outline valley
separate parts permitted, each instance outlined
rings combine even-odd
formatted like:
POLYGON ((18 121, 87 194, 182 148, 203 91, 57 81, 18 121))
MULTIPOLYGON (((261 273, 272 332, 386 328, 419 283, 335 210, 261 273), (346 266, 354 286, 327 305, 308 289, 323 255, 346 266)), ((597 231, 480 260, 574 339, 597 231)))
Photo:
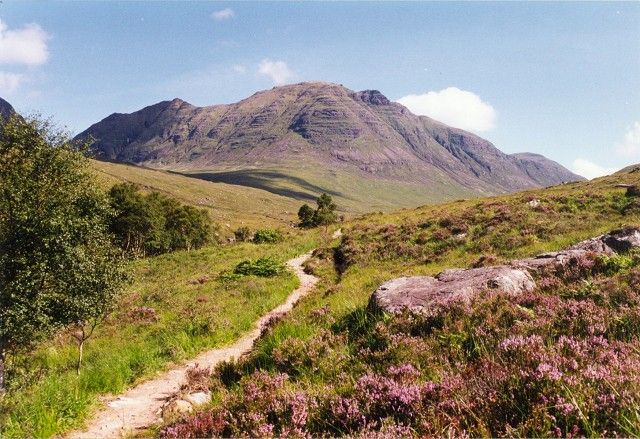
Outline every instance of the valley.
POLYGON ((0 0, 0 439, 399 438, 640 437, 640 164, 640 26, 640 3, 626 2, 144 2, 80 1, 46 2, 0 0))

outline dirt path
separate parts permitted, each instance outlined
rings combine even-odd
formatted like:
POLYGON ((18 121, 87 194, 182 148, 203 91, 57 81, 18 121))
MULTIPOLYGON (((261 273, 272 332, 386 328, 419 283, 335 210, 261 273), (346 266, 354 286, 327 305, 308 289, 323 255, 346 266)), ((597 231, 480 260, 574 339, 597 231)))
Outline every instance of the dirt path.
MULTIPOLYGON (((85 430, 73 432, 64 437, 71 439, 80 438, 115 438, 152 425, 158 420, 158 413, 166 400, 179 390, 185 379, 185 373, 187 369, 196 365, 212 368, 220 362, 239 357, 251 349, 255 340, 260 336, 262 328, 274 316, 289 312, 300 298, 310 292, 319 279, 315 276, 304 273, 302 264, 311 256, 311 252, 287 261, 287 266, 297 275, 300 281, 300 286, 289 295, 284 303, 263 316, 256 323, 254 329, 230 346, 211 350, 202 353, 187 363, 170 370, 155 378, 142 383, 106 403, 107 406, 92 419, 85 430)), ((339 230, 334 235, 334 239, 340 236, 339 230)))

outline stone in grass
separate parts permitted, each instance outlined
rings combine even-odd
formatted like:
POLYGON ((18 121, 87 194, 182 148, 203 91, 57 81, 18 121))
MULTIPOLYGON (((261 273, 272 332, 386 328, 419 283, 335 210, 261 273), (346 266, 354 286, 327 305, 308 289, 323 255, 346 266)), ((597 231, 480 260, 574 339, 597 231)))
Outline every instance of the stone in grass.
POLYGON ((400 313, 406 311, 413 313, 427 315, 433 315, 452 304, 461 302, 468 303, 480 294, 489 290, 499 291, 513 296, 526 292, 531 292, 535 287, 535 282, 531 276, 526 270, 505 266, 495 266, 469 269, 459 269, 445 270, 435 277, 424 276, 406 277, 397 278, 382 284, 374 293, 370 301, 370 307, 392 313, 400 313))
POLYGON ((568 264, 572 259, 591 254, 614 254, 628 251, 640 246, 640 229, 628 227, 583 241, 565 250, 541 254, 533 258, 514 260, 508 265, 491 266, 468 269, 459 269, 445 270, 435 277, 421 276, 397 278, 384 283, 375 291, 370 300, 371 308, 393 313, 409 312, 426 315, 436 315, 442 310, 448 308, 451 304, 460 302, 467 303, 489 290, 499 291, 511 296, 533 291, 536 285, 531 274, 539 273, 546 269, 568 264))
POLYGON ((193 405, 189 402, 185 400, 181 399, 177 399, 170 402, 162 408, 162 418, 164 419, 177 417, 181 415, 193 413, 193 405))
POLYGON ((197 392, 186 395, 183 399, 188 402, 194 407, 206 404, 206 403, 210 402, 211 398, 211 394, 207 392, 197 392))

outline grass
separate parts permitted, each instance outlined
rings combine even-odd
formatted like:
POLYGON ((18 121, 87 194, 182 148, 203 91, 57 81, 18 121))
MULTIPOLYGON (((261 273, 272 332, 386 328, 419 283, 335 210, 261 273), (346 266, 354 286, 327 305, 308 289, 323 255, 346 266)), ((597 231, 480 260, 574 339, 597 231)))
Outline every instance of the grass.
POLYGON ((338 167, 330 170, 306 167, 298 163, 292 165, 286 163, 276 168, 213 170, 184 171, 183 174, 214 182, 221 182, 256 188, 303 202, 312 203, 321 193, 325 192, 332 196, 341 211, 351 215, 374 211, 390 211, 405 207, 414 207, 430 203, 437 203, 453 199, 478 195, 470 190, 466 190, 441 176, 432 176, 433 180, 426 191, 424 183, 414 183, 376 177, 375 173, 344 171, 338 167))
POLYGON ((42 345, 33 352, 9 359, 12 390, 2 401, 2 437, 49 437, 79 426, 97 405, 100 395, 118 393, 137 382, 167 368, 171 364, 194 356, 203 350, 228 344, 250 329, 259 316, 281 303, 298 284, 297 278, 287 270, 273 277, 244 276, 230 280, 218 278, 219 273, 231 271, 243 260, 264 257, 281 262, 314 248, 321 238, 319 233, 289 234, 284 242, 276 244, 241 244, 230 246, 204 248, 196 251, 174 253, 131 262, 133 282, 121 299, 116 310, 87 343, 81 376, 75 374, 76 348, 69 334, 61 334, 53 341, 42 345))
POLYGON ((313 265, 314 273, 322 277, 318 288, 259 341, 251 357, 223 368, 225 380, 214 377, 211 385, 217 402, 200 414, 175 423, 159 432, 167 437, 220 435, 361 434, 464 436, 639 435, 640 427, 637 406, 640 401, 640 377, 635 371, 640 364, 640 341, 637 290, 640 260, 625 256, 601 260, 586 284, 580 279, 548 278, 549 287, 515 302, 491 294, 467 308, 452 307, 438 322, 373 314, 366 307, 371 294, 382 282, 402 275, 432 275, 446 268, 470 267, 482 258, 496 264, 516 258, 564 248, 579 241, 625 225, 640 225, 640 200, 626 195, 616 184, 640 184, 639 173, 626 173, 584 182, 483 199, 468 200, 385 214, 367 214, 344 226, 342 243, 327 250, 313 265), (603 379, 592 381, 595 372, 588 367, 602 367, 603 379), (434 396, 414 399, 412 391, 432 392, 434 396))

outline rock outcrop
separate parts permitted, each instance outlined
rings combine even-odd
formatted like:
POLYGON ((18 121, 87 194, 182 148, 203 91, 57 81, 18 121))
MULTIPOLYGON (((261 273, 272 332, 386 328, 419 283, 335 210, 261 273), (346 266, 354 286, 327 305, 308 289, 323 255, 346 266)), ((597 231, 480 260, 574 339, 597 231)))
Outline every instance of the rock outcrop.
POLYGON ((567 265, 571 261, 589 254, 599 254, 610 255, 626 252, 636 247, 640 247, 640 228, 625 228, 583 241, 565 250, 540 254, 536 257, 511 261, 509 265, 492 266, 468 269, 451 269, 443 271, 434 277, 426 276, 402 277, 385 282, 372 295, 370 302, 372 308, 391 313, 408 312, 425 315, 434 315, 452 303, 467 302, 491 290, 497 291, 513 296, 532 291, 536 288, 534 277, 544 271, 567 265))

